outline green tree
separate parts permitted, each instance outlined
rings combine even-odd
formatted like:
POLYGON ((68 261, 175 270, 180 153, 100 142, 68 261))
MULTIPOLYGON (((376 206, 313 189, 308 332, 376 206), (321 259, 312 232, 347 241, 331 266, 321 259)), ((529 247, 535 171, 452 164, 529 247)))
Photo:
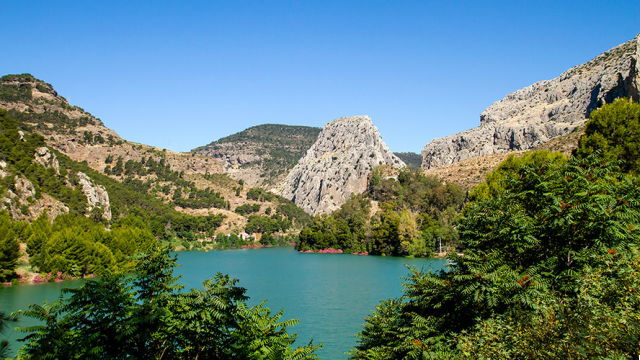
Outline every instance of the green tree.
POLYGON ((573 159, 566 163, 549 162, 519 166, 503 183, 504 191, 488 198, 468 204, 459 226, 465 256, 449 255, 451 262, 449 270, 432 273, 414 268, 407 279, 405 297, 381 303, 367 320, 358 346, 350 352, 353 359, 466 358, 606 358, 636 357, 640 335, 639 265, 637 259, 640 243, 640 178, 623 175, 618 166, 595 154, 584 159, 573 159), (600 322, 605 336, 598 335, 600 322))
POLYGON ((15 275, 15 269, 17 266, 17 261, 20 256, 20 246, 16 234, 13 230, 9 215, 4 211, 0 213, 0 282, 11 280, 15 275))
POLYGON ((621 167, 624 171, 631 171, 637 174, 640 169, 640 105, 627 99, 617 99, 612 103, 606 104, 601 108, 592 112, 585 126, 585 134, 580 138, 578 148, 574 150, 574 156, 585 157, 597 151, 601 151, 608 157, 624 161, 621 167))
POLYGON ((161 250, 151 254, 138 256, 139 262, 135 270, 135 276, 109 275, 95 281, 89 281, 79 288, 62 290, 71 296, 49 306, 31 305, 29 311, 20 311, 23 315, 41 320, 46 325, 19 329, 30 334, 25 337, 26 344, 20 351, 21 359, 160 359, 316 359, 315 350, 322 346, 310 344, 292 349, 296 336, 288 333, 287 328, 295 324, 297 320, 281 321, 282 311, 274 315, 262 303, 253 307, 246 306, 246 289, 236 286, 237 280, 218 273, 213 280, 205 281, 201 290, 193 289, 182 293, 183 286, 174 285, 179 278, 172 277, 177 258, 170 256, 168 250, 161 250))
POLYGON ((512 154, 502 161, 495 170, 487 174, 484 182, 480 183, 469 192, 469 201, 475 201, 484 200, 493 196, 497 196, 503 192, 505 188, 505 182, 508 181, 510 176, 514 175, 519 168, 524 165, 542 165, 546 163, 557 163, 559 164, 566 163, 568 159, 561 153, 544 150, 525 152, 520 156, 516 156, 512 154))

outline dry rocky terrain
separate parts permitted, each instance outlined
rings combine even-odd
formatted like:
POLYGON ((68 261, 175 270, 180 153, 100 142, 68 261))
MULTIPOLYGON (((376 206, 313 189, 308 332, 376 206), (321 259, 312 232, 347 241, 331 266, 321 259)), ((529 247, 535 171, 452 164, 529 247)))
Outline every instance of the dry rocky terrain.
MULTIPOLYGON (((426 175, 435 175, 441 178, 446 182, 455 182, 467 189, 471 188, 485 180, 485 176, 492 171, 504 160, 512 154, 518 156, 526 151, 521 150, 503 152, 480 156, 439 167, 436 167, 424 170, 426 175)), ((567 156, 577 147, 580 136, 585 133, 582 129, 579 129, 569 134, 555 138, 534 148, 533 150, 547 150, 557 152, 561 152, 567 156)))
POLYGON ((542 81, 510 94, 488 107, 480 116, 480 126, 458 134, 436 139, 427 144, 422 153, 422 169, 429 169, 443 166, 473 158, 492 155, 508 151, 519 151, 531 149, 556 137, 571 133, 585 123, 591 111, 605 103, 609 103, 619 97, 628 97, 638 102, 640 86, 640 75, 637 66, 640 55, 640 33, 636 38, 618 46, 598 56, 585 64, 577 66, 565 72, 555 79, 542 81))
POLYGON ((367 176, 374 167, 385 164, 398 168, 405 167, 404 162, 397 157, 390 151, 368 116, 355 116, 334 120, 324 126, 316 141, 281 184, 273 191, 289 199, 309 213, 314 214, 330 213, 337 209, 349 199, 352 193, 358 194, 364 192, 367 186, 367 176))

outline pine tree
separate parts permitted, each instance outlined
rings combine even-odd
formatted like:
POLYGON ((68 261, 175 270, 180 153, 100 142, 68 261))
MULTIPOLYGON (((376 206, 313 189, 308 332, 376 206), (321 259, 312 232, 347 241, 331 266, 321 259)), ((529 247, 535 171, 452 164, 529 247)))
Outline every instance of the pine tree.
POLYGON ((0 216, 0 281, 7 281, 11 279, 15 276, 15 269, 17 266, 17 261, 20 256, 20 246, 16 235, 11 226, 9 215, 4 211, 0 216))

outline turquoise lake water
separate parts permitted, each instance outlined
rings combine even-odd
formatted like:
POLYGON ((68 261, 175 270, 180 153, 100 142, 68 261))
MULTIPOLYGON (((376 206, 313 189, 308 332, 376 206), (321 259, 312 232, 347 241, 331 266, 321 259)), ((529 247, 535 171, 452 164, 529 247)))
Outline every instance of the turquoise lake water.
MULTIPOLYGON (((290 247, 199 252, 178 252, 178 263, 182 265, 175 270, 174 274, 183 276, 179 282, 191 287, 200 288, 203 281, 214 276, 219 271, 241 280, 238 285, 248 289, 249 305, 255 305, 266 298, 268 306, 274 313, 284 308, 283 320, 295 318, 300 320, 299 324, 289 329, 289 333, 299 333, 297 344, 303 345, 313 338, 315 343, 322 342, 325 346, 316 352, 324 359, 347 359, 346 353, 357 343, 356 335, 362 328, 363 320, 380 300, 402 295, 401 277, 409 274, 405 264, 439 270, 447 263, 442 259, 420 259, 348 255, 342 254, 300 254, 290 247)), ((63 287, 78 287, 83 281, 69 282, 0 288, 0 310, 8 312, 24 309, 31 303, 41 303, 45 300, 55 301, 63 287)), ((20 345, 14 340, 24 335, 9 330, 9 338, 15 351, 20 345)), ((30 326, 23 321, 17 326, 30 326)))

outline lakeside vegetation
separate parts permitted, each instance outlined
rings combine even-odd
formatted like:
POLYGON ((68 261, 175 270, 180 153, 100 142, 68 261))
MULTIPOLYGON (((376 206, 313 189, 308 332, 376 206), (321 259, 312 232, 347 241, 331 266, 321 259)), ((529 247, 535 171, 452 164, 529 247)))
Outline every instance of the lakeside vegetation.
POLYGON ((405 296, 383 301, 367 319, 358 344, 350 353, 351 359, 555 359, 560 357, 575 359, 629 359, 638 356, 640 333, 640 236, 640 180, 636 173, 640 158, 633 156, 638 144, 621 143, 619 136, 634 141, 635 134, 613 131, 620 128, 635 129, 640 123, 640 105, 621 99, 594 112, 586 127, 586 132, 571 160, 549 152, 509 159, 490 175, 487 182, 474 191, 458 222, 461 243, 465 255, 448 254, 452 263, 447 271, 429 272, 412 267, 405 281, 405 296))
POLYGON ((19 352, 19 359, 181 359, 263 359, 302 360, 319 358, 313 353, 322 345, 314 345, 312 341, 303 346, 292 347, 297 335, 288 333, 288 329, 296 324, 298 320, 282 320, 283 312, 272 313, 264 301, 253 307, 247 305, 246 289, 237 286, 238 280, 219 273, 212 279, 204 281, 202 289, 185 290, 183 285, 176 284, 179 279, 173 276, 176 260, 166 249, 152 251, 136 256, 137 263, 132 276, 108 275, 96 280, 89 281, 77 289, 63 289, 67 296, 49 305, 31 305, 28 311, 19 311, 20 315, 44 321, 44 326, 20 328, 26 335, 26 343, 19 352))
POLYGON ((320 215, 315 217, 312 223, 301 231, 300 239, 295 248, 301 251, 318 250, 332 248, 342 250, 349 253, 365 253, 373 255, 396 256, 431 257, 436 250, 436 243, 439 238, 444 247, 453 250, 458 246, 458 233, 454 226, 455 220, 465 201, 466 194, 459 185, 452 183, 443 184, 442 180, 434 176, 428 176, 419 171, 413 171, 409 168, 402 169, 397 176, 384 176, 389 169, 383 166, 374 169, 369 176, 367 191, 360 195, 354 195, 338 210, 329 215, 320 215), (377 202, 380 210, 372 214, 372 201, 377 202))
MULTIPOLYGON (((583 358, 623 359, 637 356, 640 335, 640 186, 637 130, 640 125, 640 105, 618 99, 593 113, 573 157, 567 159, 564 155, 542 151, 508 158, 468 195, 456 184, 443 184, 440 179, 407 170, 391 176, 380 167, 370 174, 367 193, 355 196, 330 216, 317 216, 300 232, 299 250, 332 248, 394 256, 432 256, 438 236, 452 249, 462 247, 464 256, 449 252, 450 269, 433 273, 412 267, 405 281, 405 296, 383 301, 366 320, 358 345, 349 353, 352 359, 465 359, 522 358, 526 359, 583 358), (381 211, 371 215, 374 201, 381 211)), ((71 297, 49 306, 36 305, 21 314, 46 321, 45 326, 25 329, 29 342, 21 351, 20 358, 125 358, 158 358, 161 353, 173 358, 183 358, 312 359, 317 346, 312 344, 293 350, 294 336, 285 331, 296 321, 280 322, 281 313, 274 315, 262 304, 248 308, 244 289, 236 287, 236 280, 220 274, 205 283, 202 290, 181 291, 171 273, 176 261, 157 248, 156 238, 167 240, 209 231, 221 218, 194 217, 178 213, 162 201, 136 191, 58 153, 62 175, 33 162, 34 149, 44 141, 22 124, 0 112, 0 145, 11 172, 31 180, 38 191, 47 191, 71 210, 50 223, 45 215, 31 224, 11 220, 6 213, 0 215, 0 262, 5 280, 14 276, 19 240, 25 243, 35 265, 45 270, 62 269, 74 275, 106 274, 78 289, 66 291, 71 297), (110 224, 86 210, 86 197, 66 184, 80 168, 115 195, 114 209, 119 219, 110 224), (134 270, 134 276, 108 275, 113 270, 134 270)), ((288 225, 276 210, 271 216, 254 215, 254 225, 269 235, 288 225)), ((251 190, 251 199, 258 201, 274 196, 260 189, 251 190)), ((10 177, 3 177, 3 191, 15 186, 10 177)), ((10 319, 0 312, 0 332, 10 319)))

